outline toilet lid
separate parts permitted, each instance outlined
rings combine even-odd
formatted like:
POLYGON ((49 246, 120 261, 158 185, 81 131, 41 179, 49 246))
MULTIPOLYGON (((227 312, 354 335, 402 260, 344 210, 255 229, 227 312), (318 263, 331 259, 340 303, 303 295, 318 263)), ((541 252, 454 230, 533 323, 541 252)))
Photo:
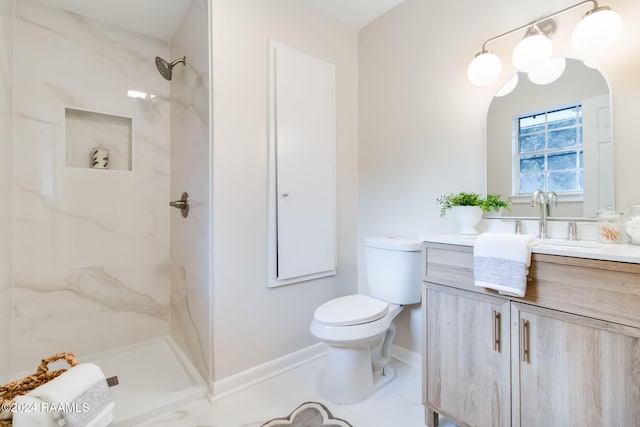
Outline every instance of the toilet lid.
POLYGON ((320 322, 336 326, 343 326, 354 325, 372 322, 381 318, 388 312, 389 303, 364 295, 351 295, 334 299, 327 302, 318 307, 314 314, 314 318, 320 322))

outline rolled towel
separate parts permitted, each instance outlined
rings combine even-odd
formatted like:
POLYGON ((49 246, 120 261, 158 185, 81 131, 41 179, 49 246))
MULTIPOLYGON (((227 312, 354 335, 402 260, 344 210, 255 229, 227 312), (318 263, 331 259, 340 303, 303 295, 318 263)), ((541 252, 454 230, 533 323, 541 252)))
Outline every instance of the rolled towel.
POLYGON ((39 399, 28 395, 17 396, 14 402, 13 423, 13 427, 60 427, 54 413, 43 410, 42 405, 43 402, 39 399))
POLYGON ((502 294, 523 297, 526 291, 528 271, 531 259, 531 248, 538 242, 534 237, 526 235, 489 233, 482 233, 477 238, 474 245, 474 285, 497 290, 502 294))
POLYGON ((48 426, 52 424, 44 424, 44 420, 54 420, 54 426, 83 427, 104 427, 110 425, 113 421, 113 413, 114 403, 103 373, 97 365, 86 363, 71 368, 58 377, 40 386, 24 396, 31 405, 30 410, 14 413, 14 426, 48 426), (42 420, 43 424, 34 424, 37 420, 42 420))

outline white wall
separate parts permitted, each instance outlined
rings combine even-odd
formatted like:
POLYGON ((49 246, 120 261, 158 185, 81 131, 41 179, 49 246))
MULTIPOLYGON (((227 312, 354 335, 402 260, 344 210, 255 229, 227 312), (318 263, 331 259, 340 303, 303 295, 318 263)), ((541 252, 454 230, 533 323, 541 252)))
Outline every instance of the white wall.
MULTIPOLYGON (((570 0, 514 1, 510 0, 427 2, 423 0, 408 0, 360 32, 359 116, 359 237, 372 234, 413 236, 456 231, 453 218, 440 219, 436 197, 445 193, 463 191, 485 192, 484 142, 486 113, 493 95, 506 79, 515 72, 510 63, 510 52, 521 36, 516 34, 490 46, 503 60, 502 80, 491 86, 479 89, 468 82, 466 72, 468 64, 486 39, 573 4, 570 0)), ((623 16, 625 26, 621 39, 603 54, 586 57, 598 65, 608 79, 612 90, 616 172, 616 204, 621 210, 640 198, 637 163, 640 158, 640 128, 637 124, 637 104, 640 94, 640 2, 629 0, 613 0, 606 3, 623 16)), ((587 5, 558 19, 559 30, 554 38, 555 50, 557 56, 580 57, 570 45, 570 33, 582 14, 589 9, 587 5)), ((398 322, 399 331, 396 343, 416 352, 420 351, 419 317, 413 309, 401 314, 398 322)))
POLYGON ((234 374, 316 343, 308 329, 315 308, 328 299, 354 292, 356 287, 357 131, 357 33, 309 8, 298 0, 216 0, 213 5, 213 49, 214 55, 213 78, 214 110, 213 195, 214 247, 213 251, 215 380, 219 380, 234 374), (267 289, 266 241, 267 223, 267 146, 268 42, 270 38, 336 65, 337 139, 338 274, 332 277, 275 288, 267 289))
POLYGON ((11 258, 12 238, 11 227, 12 205, 12 164, 13 82, 13 23, 12 19, 13 11, 13 2, 9 0, 0 0, 0 198, 3 202, 3 206, 0 210, 0 384, 5 384, 4 377, 10 373, 11 325, 11 304, 12 300, 11 273, 11 258))
POLYGON ((189 192, 190 209, 188 217, 183 218, 179 209, 171 209, 170 223, 171 231, 171 334, 190 359, 203 378, 209 379, 210 357, 210 310, 211 288, 209 278, 210 251, 209 243, 210 159, 209 108, 209 11, 207 0, 193 0, 170 43, 171 51, 169 61, 187 56, 186 65, 179 64, 174 69, 171 84, 171 177, 170 192, 172 200, 180 199, 182 192, 189 192))

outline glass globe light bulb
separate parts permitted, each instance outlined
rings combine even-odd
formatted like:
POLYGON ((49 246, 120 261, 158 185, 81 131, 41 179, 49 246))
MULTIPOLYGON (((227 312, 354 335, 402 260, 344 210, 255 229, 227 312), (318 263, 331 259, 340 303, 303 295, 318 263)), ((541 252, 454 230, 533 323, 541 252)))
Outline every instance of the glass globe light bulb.
POLYGON ((519 70, 524 72, 528 72, 533 70, 539 66, 550 60, 553 52, 553 45, 551 41, 547 36, 540 34, 535 34, 522 39, 516 46, 512 55, 512 60, 515 67, 519 70))
POLYGON ((572 45, 580 52, 585 53, 598 52, 612 45, 621 35, 623 24, 622 19, 619 14, 605 6, 594 9, 586 14, 573 31, 572 36, 572 45))
POLYGON ((565 58, 555 58, 528 73, 528 77, 531 82, 538 85, 544 85, 552 83, 562 75, 566 67, 566 62, 565 58))
POLYGON ((502 66, 501 61, 497 55, 487 51, 483 51, 477 54, 468 67, 467 74, 469 81, 476 86, 485 86, 495 82, 502 70, 502 66))
POLYGON ((514 90, 518 83, 519 79, 518 73, 515 73, 510 79, 505 82, 503 86, 499 89, 495 96, 496 97, 500 97, 505 96, 512 92, 514 90))

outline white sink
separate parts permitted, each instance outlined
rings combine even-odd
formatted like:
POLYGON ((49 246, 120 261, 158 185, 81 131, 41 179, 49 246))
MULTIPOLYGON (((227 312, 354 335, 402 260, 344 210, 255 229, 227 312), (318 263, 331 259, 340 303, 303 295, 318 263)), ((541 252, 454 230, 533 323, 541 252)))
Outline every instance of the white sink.
POLYGON ((580 250, 597 251, 603 249, 604 244, 594 241, 581 241, 579 240, 573 241, 561 239, 539 239, 536 247, 541 248, 557 249, 572 250, 580 250))

